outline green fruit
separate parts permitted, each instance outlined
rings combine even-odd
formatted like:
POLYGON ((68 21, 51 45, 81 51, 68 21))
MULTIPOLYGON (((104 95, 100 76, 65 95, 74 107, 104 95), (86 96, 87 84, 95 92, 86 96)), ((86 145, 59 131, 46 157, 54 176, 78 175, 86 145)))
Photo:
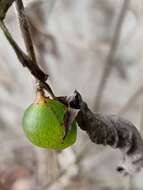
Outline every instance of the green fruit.
POLYGON ((40 147, 59 150, 66 148, 74 143, 75 143, 77 134, 77 127, 75 121, 72 124, 71 129, 65 139, 63 140, 65 130, 64 127, 64 115, 66 111, 66 106, 59 102, 58 101, 43 97, 41 98, 37 101, 39 102, 34 103, 28 107, 24 114, 23 121, 23 128, 25 133, 28 138, 33 144, 38 146, 40 147))

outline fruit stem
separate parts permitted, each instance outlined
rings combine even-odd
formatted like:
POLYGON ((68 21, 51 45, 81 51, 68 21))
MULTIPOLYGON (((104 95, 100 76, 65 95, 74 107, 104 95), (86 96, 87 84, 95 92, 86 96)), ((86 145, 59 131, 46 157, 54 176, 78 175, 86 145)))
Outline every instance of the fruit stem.
POLYGON ((42 103, 46 103, 47 101, 47 97, 45 96, 45 92, 44 92, 43 88, 40 87, 40 84, 37 88, 36 93, 36 98, 35 103, 42 104, 42 103))

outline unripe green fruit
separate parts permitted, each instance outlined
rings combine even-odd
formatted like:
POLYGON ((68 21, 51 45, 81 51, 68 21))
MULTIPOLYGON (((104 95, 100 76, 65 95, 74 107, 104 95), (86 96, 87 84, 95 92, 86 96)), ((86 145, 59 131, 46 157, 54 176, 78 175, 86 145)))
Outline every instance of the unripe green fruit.
POLYGON ((77 127, 75 121, 72 124, 71 129, 65 139, 63 140, 65 130, 64 127, 64 115, 66 111, 66 106, 59 102, 58 101, 43 97, 39 97, 41 98, 36 102, 29 106, 27 110, 25 111, 23 119, 23 128, 25 133, 28 138, 33 144, 38 146, 40 147, 52 149, 59 150, 66 148, 74 143, 75 143, 77 134, 77 127))

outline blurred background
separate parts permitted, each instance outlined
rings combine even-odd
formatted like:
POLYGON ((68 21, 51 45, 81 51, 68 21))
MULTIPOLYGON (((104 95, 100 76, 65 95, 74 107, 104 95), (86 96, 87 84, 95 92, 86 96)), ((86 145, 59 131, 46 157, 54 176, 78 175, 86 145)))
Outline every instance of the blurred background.
MULTIPOLYGON (((112 113, 124 116, 135 124, 142 134, 143 124, 143 21, 143 0, 42 0, 24 0, 26 11, 30 21, 31 31, 36 51, 39 64, 49 75, 49 82, 57 96, 66 95, 71 95, 76 88, 79 91, 92 110, 105 113, 112 113)), ((76 143, 71 147, 59 152, 42 149, 34 146, 28 141, 23 132, 21 125, 22 116, 25 110, 33 101, 35 97, 35 81, 27 69, 23 68, 18 61, 14 52, 0 29, 0 151, 0 190, 89 190, 143 190, 143 171, 134 176, 129 177, 125 177, 116 172, 116 167, 120 161, 120 152, 109 147, 97 146, 90 141, 86 133, 79 129, 76 143)), ((25 50, 24 44, 15 12, 14 5, 9 11, 6 19, 6 23, 13 36, 20 46, 25 50)))

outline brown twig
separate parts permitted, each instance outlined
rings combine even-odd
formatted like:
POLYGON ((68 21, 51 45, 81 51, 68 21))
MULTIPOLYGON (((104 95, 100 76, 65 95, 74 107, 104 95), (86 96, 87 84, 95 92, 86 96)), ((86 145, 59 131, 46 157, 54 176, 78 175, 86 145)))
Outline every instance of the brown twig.
POLYGON ((126 11, 128 7, 130 0, 124 0, 119 17, 117 23, 111 44, 109 52, 107 59, 107 62, 103 71, 102 77, 97 90, 97 96, 96 94, 95 104, 94 106, 96 111, 99 111, 101 106, 101 103, 104 91, 109 78, 109 76, 115 63, 114 61, 117 50, 119 44, 121 31, 123 23, 126 13, 126 11))
POLYGON ((41 88, 43 88, 49 92, 54 99, 55 97, 55 96, 51 88, 46 81, 48 77, 48 75, 42 71, 36 62, 36 58, 34 50, 31 36, 29 28, 29 26, 27 18, 25 14, 24 6, 23 5, 22 0, 16 0, 17 5, 17 9, 19 17, 20 25, 21 25, 21 29, 24 39, 28 54, 27 56, 25 53, 24 53, 16 42, 11 35, 9 31, 2 20, 0 18, 0 26, 4 34, 14 50, 21 64, 29 69, 32 74, 40 83, 41 88))
POLYGON ((0 21, 0 26, 2 30, 4 33, 4 34, 9 42, 13 48, 19 60, 23 66, 28 68, 34 76, 36 78, 41 81, 43 81, 43 82, 47 80, 47 75, 41 70, 37 64, 33 64, 32 60, 24 53, 13 38, 9 32, 3 21, 0 21))
POLYGON ((34 49, 32 40, 29 27, 28 19, 26 15, 25 16, 24 6, 22 0, 17 0, 15 1, 16 3, 16 7, 19 18, 19 21, 22 33, 25 43, 27 51, 29 55, 33 62, 34 63, 36 64, 37 60, 36 62, 36 57, 34 49))

